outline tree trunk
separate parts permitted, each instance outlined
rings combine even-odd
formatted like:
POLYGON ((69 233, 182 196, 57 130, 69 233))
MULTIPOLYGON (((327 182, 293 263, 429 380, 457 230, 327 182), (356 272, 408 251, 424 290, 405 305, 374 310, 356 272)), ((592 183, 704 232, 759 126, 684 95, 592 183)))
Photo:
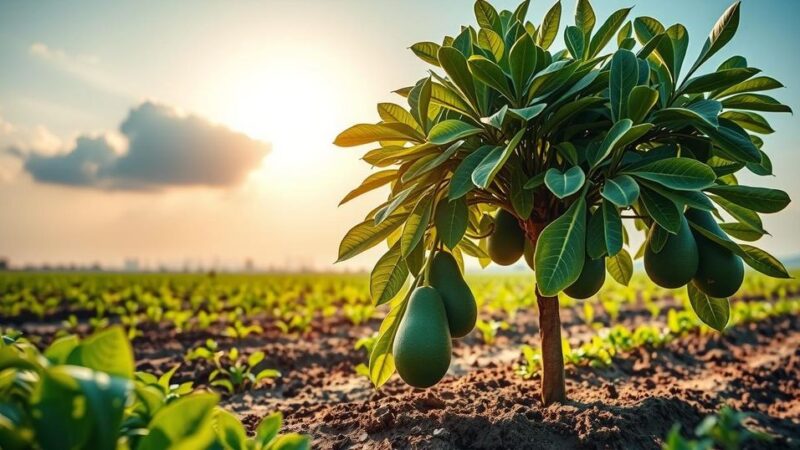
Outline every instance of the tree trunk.
POLYGON ((564 403, 566 399, 564 364, 562 350, 561 328, 558 297, 544 297, 537 290, 536 294, 539 311, 539 322, 541 341, 542 367, 542 400, 545 406, 555 403, 564 403))

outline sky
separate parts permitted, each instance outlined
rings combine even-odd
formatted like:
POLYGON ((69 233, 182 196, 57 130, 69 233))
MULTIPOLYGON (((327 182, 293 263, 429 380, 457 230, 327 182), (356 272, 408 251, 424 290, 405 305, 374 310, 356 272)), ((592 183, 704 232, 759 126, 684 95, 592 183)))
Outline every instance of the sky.
MULTIPOLYGON (((336 148, 331 143, 338 132, 355 123, 379 121, 374 105, 382 101, 404 102, 391 92, 424 76, 428 67, 407 49, 417 41, 440 41, 445 34, 454 35, 462 24, 474 24, 471 0, 384 0, 142 1, 52 1, 30 2, 0 0, 0 253, 14 264, 67 263, 121 265, 125 259, 137 258, 143 266, 241 266, 248 257, 259 267, 332 269, 340 238, 387 194, 379 191, 337 208, 340 199, 372 171, 360 158, 368 148, 336 148)), ((789 0, 743 0, 740 30, 732 42, 706 65, 712 69, 723 59, 738 53, 788 87, 772 94, 796 110, 800 107, 800 59, 795 35, 800 27, 800 2, 789 0)), ((635 6, 630 17, 649 15, 668 25, 679 21, 688 27, 691 41, 687 59, 693 60, 714 23, 730 2, 726 0, 597 0, 593 3, 600 21, 617 8, 635 6)), ((741 182, 783 189, 793 197, 800 197, 798 116, 770 114, 775 133, 764 139, 775 168, 775 178, 742 177, 741 182)), ((782 257, 800 252, 800 205, 794 203, 777 215, 763 217, 769 233, 758 245, 782 257)), ((378 249, 339 265, 335 269, 365 269, 374 264, 378 249)), ((553 1, 534 0, 528 17, 537 25, 553 1)), ((564 0, 562 25, 573 22, 574 0, 564 0)), ((516 1, 493 1, 497 8, 515 8, 516 1)), ((564 48, 559 37, 553 48, 564 48)))

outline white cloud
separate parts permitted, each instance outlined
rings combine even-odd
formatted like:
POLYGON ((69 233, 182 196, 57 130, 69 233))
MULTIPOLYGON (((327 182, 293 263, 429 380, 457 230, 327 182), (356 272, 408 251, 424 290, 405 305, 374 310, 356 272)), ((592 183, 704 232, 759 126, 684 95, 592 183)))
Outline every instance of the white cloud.
POLYGON ((88 54, 73 54, 61 49, 53 48, 41 42, 34 42, 28 49, 30 55, 49 64, 58 69, 95 87, 108 93, 124 97, 133 97, 127 89, 102 69, 99 56, 88 54))

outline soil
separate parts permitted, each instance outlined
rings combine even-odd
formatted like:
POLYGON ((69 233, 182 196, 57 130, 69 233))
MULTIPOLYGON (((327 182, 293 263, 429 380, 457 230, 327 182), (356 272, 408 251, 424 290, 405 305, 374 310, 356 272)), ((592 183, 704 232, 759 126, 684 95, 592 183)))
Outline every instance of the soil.
MULTIPOLYGON (((800 317, 786 317, 730 328, 723 335, 692 333, 658 349, 640 349, 616 357, 609 368, 567 367, 567 389, 570 400, 566 404, 544 407, 538 398, 539 379, 524 380, 514 374, 513 364, 519 361, 519 345, 538 343, 535 311, 522 311, 492 346, 483 344, 476 332, 454 343, 454 360, 446 379, 428 390, 411 389, 395 376, 377 392, 366 378, 355 373, 355 365, 366 361, 366 352, 352 348, 358 338, 369 335, 380 325, 376 319, 357 327, 340 317, 317 319, 305 336, 288 336, 263 319, 264 331, 239 341, 221 335, 222 329, 177 334, 169 325, 148 325, 134 342, 138 370, 161 373, 180 363, 174 382, 194 381, 196 387, 206 387, 205 381, 213 368, 208 362, 184 362, 183 354, 213 337, 223 349, 235 346, 246 354, 260 349, 268 355, 259 368, 277 368, 284 376, 247 391, 223 397, 223 405, 237 413, 252 432, 263 416, 278 409, 283 412, 285 429, 313 435, 315 449, 366 449, 415 448, 452 449, 491 448, 594 448, 657 449, 675 422, 686 431, 693 430, 705 416, 725 405, 749 413, 748 426, 774 436, 773 442, 750 443, 750 448, 800 448, 800 317)), ((576 344, 590 331, 571 310, 563 310, 565 335, 576 344)), ((19 326, 29 335, 41 335, 43 344, 51 340, 59 322, 27 322, 19 326)), ((648 314, 640 310, 623 312, 618 320, 627 325, 654 321, 648 314)))

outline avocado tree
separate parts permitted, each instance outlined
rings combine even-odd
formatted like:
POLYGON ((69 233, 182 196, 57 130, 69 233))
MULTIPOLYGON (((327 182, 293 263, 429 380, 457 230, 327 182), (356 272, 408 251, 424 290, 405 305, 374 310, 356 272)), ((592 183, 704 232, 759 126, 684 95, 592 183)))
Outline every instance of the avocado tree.
POLYGON ((574 23, 563 30, 564 50, 549 50, 560 30, 562 3, 555 3, 538 26, 527 20, 528 0, 513 11, 496 11, 487 1, 479 0, 473 5, 478 27, 464 26, 455 37, 446 36, 441 44, 421 41, 410 49, 432 67, 427 77, 395 92, 407 99, 408 108, 389 103, 378 104, 379 124, 358 124, 340 133, 334 144, 345 147, 377 143, 362 159, 379 169, 345 197, 343 202, 387 184, 391 195, 345 235, 338 251, 341 262, 387 240, 389 248, 371 272, 370 288, 375 304, 391 304, 370 358, 370 379, 380 387, 396 370, 407 383, 420 387, 431 386, 444 376, 450 361, 451 339, 467 334, 476 321, 475 301, 462 277, 464 255, 477 258, 482 266, 515 264, 523 255, 535 274, 542 356, 542 399, 545 404, 566 400, 558 302, 559 293, 583 299, 598 293, 607 272, 619 283, 628 284, 633 268, 628 231, 646 232, 646 240, 634 257, 643 257, 648 276, 663 288, 687 288, 690 302, 702 322, 721 331, 729 318, 729 299, 743 283, 743 263, 771 277, 788 277, 787 271, 775 257, 749 244, 765 234, 759 214, 780 212, 791 201, 784 191, 738 184, 736 173, 745 170, 762 177, 773 173, 760 136, 774 131, 760 112, 791 112, 789 107, 760 92, 783 87, 776 79, 761 75, 741 55, 728 58, 714 71, 699 70, 733 38, 739 23, 739 2, 728 8, 714 27, 693 64, 685 64, 689 33, 680 23, 666 27, 650 16, 628 20, 630 7, 615 12, 599 26, 589 0, 578 0, 574 23))

